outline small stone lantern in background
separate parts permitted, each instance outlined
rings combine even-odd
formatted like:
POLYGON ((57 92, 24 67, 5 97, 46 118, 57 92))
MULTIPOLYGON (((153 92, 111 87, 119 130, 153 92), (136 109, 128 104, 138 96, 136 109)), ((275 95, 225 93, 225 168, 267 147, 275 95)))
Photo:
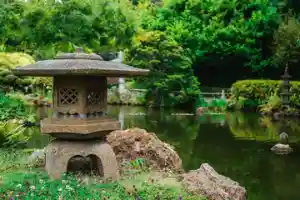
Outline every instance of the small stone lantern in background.
POLYGON ((120 122, 107 116, 106 117, 107 94, 107 77, 122 77, 147 75, 149 70, 135 68, 121 63, 104 61, 101 56, 94 54, 85 54, 82 49, 78 48, 75 53, 68 53, 59 55, 53 60, 47 60, 41 61, 21 67, 16 68, 13 72, 17 75, 30 76, 47 76, 53 77, 53 116, 45 119, 41 120, 41 133, 49 134, 56 138, 46 148, 46 170, 51 178, 59 178, 64 173, 68 171, 68 167, 71 159, 79 157, 83 159, 88 158, 90 161, 90 167, 96 168, 96 173, 105 178, 117 179, 119 176, 119 170, 115 154, 112 148, 106 141, 106 135, 112 131, 120 129, 120 122))
POLYGON ((291 77, 288 72, 288 66, 286 66, 285 69, 284 73, 282 77, 282 81, 283 81, 281 88, 280 95, 281 103, 283 107, 286 107, 290 105, 290 95, 291 97, 290 88, 290 79, 291 77))
POLYGON ((272 151, 277 154, 280 155, 285 155, 289 154, 293 152, 293 150, 288 143, 288 134, 284 132, 283 132, 279 135, 280 139, 280 142, 275 145, 271 148, 271 152, 272 151))

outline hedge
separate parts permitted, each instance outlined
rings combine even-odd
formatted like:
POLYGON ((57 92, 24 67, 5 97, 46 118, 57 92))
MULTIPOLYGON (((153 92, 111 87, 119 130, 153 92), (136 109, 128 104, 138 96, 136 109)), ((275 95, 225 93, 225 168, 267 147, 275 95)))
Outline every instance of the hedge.
MULTIPOLYGON (((238 99, 243 99, 244 103, 246 101, 249 103, 245 103, 244 107, 250 106, 255 107, 256 107, 265 103, 268 101, 269 97, 273 95, 280 95, 280 89, 282 84, 282 80, 242 80, 234 83, 231 88, 231 103, 232 105, 236 103, 238 99)), ((291 98, 291 105, 296 107, 300 107, 300 81, 291 81, 291 86, 290 91, 292 95, 291 98)))

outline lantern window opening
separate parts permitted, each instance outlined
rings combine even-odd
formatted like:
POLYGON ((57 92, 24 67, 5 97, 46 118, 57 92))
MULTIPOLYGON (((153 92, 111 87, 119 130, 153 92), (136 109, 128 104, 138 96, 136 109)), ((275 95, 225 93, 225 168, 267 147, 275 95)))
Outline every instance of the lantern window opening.
POLYGON ((59 88, 58 95, 58 99, 59 105, 73 105, 78 104, 79 100, 78 95, 79 97, 79 94, 77 90, 73 88, 59 88))

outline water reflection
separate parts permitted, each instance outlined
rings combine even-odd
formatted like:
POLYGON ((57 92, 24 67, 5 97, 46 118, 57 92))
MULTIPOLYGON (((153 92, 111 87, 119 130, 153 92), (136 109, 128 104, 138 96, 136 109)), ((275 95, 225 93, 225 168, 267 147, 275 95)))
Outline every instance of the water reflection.
MULTIPOLYGON (((272 153, 269 149, 279 141, 279 134, 283 125, 278 122, 273 122, 268 118, 262 118, 256 115, 237 113, 229 113, 221 115, 205 115, 201 116, 173 115, 183 111, 162 110, 158 111, 141 107, 122 107, 108 106, 108 113, 121 121, 123 129, 135 127, 143 128, 150 132, 156 133, 160 139, 173 145, 183 161, 183 165, 186 170, 198 168, 201 163, 208 162, 220 173, 230 177, 245 186, 250 200, 295 200, 300 199, 300 194, 299 190, 300 184, 300 147, 299 143, 300 139, 300 124, 296 121, 285 121, 285 130, 288 134, 294 153, 286 156, 279 156, 272 153)), ((50 137, 39 134, 38 128, 33 128, 35 135, 27 144, 29 148, 39 148, 43 147, 50 141, 50 137)))
POLYGON ((115 116, 121 111, 124 113, 124 128, 137 127, 145 128, 149 131, 154 132, 163 140, 173 145, 176 149, 183 161, 183 165, 186 170, 198 168, 201 163, 208 162, 219 172, 236 180, 246 187, 248 194, 250 200, 293 200, 300 199, 300 193, 298 189, 300 186, 300 156, 299 152, 300 126, 297 121, 285 121, 285 131, 289 134, 291 145, 294 149, 294 153, 287 156, 279 156, 272 153, 270 149, 273 145, 279 141, 279 134, 281 130, 281 126, 280 122, 273 122, 268 118, 262 118, 257 115, 237 113, 228 113, 224 115, 202 116, 194 117, 196 116, 173 115, 171 110, 156 111, 150 109, 126 107, 110 107, 109 113, 115 116), (135 115, 131 113, 146 113, 146 115, 135 115))

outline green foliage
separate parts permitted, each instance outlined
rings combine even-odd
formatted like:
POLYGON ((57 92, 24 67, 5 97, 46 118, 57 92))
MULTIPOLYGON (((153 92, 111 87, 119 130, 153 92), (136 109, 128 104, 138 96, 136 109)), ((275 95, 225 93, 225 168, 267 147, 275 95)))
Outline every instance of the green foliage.
MULTIPOLYGON (((27 162, 30 151, 7 149, 0 149, 2 153, 0 155, 0 186, 0 199, 34 199, 38 200, 51 199, 73 199, 80 200, 90 199, 99 200, 104 199, 127 200, 134 200, 138 198, 142 200, 156 199, 158 195, 161 199, 177 199, 180 197, 187 200, 196 200, 205 199, 198 196, 189 194, 179 185, 165 184, 153 180, 157 177, 150 177, 151 173, 139 171, 139 174, 134 174, 130 173, 126 175, 122 174, 122 178, 117 182, 105 181, 93 176, 89 177, 83 181, 80 176, 66 175, 68 174, 63 175, 60 180, 52 180, 42 171, 32 168, 27 162)), ((133 169, 143 168, 145 165, 145 160, 140 158, 127 163, 133 169)), ((159 179, 163 179, 161 176, 159 179)))
MULTIPOLYGON (((252 108, 256 109, 260 105, 266 104, 269 101, 274 102, 279 95, 282 81, 272 80, 241 80, 243 81, 238 81, 232 85, 231 91, 232 95, 230 101, 228 105, 230 108, 243 109, 252 108)), ((300 107, 300 98, 299 94, 300 90, 300 82, 296 81, 291 81, 291 86, 290 91, 292 95, 291 98, 291 106, 298 108, 300 107)))
MULTIPOLYGON (((32 1, 27 2, 17 1, 3 4, 0 8, 0 51, 10 52, 15 51, 28 53, 38 60, 52 57, 59 51, 69 52, 74 51, 75 47, 82 46, 86 52, 100 52, 127 48, 126 63, 135 66, 152 70, 150 78, 137 79, 138 83, 149 89, 147 100, 151 106, 167 106, 190 105, 197 97, 199 93, 199 84, 194 75, 198 77, 201 82, 211 82, 231 83, 241 77, 251 77, 254 71, 260 75, 271 69, 277 72, 278 68, 273 67, 273 60, 279 65, 284 60, 293 60, 290 55, 297 56, 298 40, 298 23, 295 16, 290 17, 287 23, 282 24, 275 35, 275 60, 269 45, 273 43, 272 38, 280 23, 280 7, 278 2, 266 0, 209 0, 163 0, 160 5, 154 4, 147 0, 131 3, 133 1, 103 0, 89 0, 85 1, 73 0, 63 1, 59 3, 52 0, 32 1), (287 52, 290 47, 293 51, 287 52)), ((4 73, 7 84, 15 81, 15 77, 4 73)), ((251 102, 240 100, 241 104, 254 104, 251 102)), ((25 85, 31 81, 27 78, 21 83, 25 85)), ((36 84, 42 82, 35 79, 36 84)), ((49 78, 46 85, 50 85, 49 78)))
POLYGON ((273 94, 275 95, 270 96, 267 102, 266 103, 259 106, 260 108, 260 112, 267 113, 273 112, 279 109, 280 109, 281 105, 280 98, 277 94, 273 94))
POLYGON ((151 106, 175 106, 189 103, 195 100, 199 93, 199 84, 196 78, 194 77, 190 59, 186 57, 183 48, 175 41, 162 32, 158 31, 154 31, 152 32, 144 32, 137 36, 135 45, 126 51, 126 63, 136 67, 150 69, 150 73, 149 78, 141 78, 136 80, 143 83, 148 89, 148 93, 146 97, 148 100, 151 106))
POLYGON ((261 52, 265 45, 260 41, 265 41, 265 37, 271 37, 276 29, 279 22, 279 14, 276 7, 270 4, 269 0, 255 0, 250 3, 246 0, 209 0, 205 1, 201 0, 170 0, 164 2, 164 6, 155 10, 154 18, 147 18, 142 25, 146 29, 163 31, 177 41, 188 53, 190 58, 198 64, 198 67, 207 66, 215 66, 232 67, 234 61, 239 67, 246 66, 250 66, 254 70, 259 70, 270 64, 269 58, 263 58, 261 52))
POLYGON ((8 199, 12 198, 19 199, 25 199, 44 200, 45 198, 52 199, 76 199, 80 200, 87 199, 104 199, 127 200, 135 200, 137 196, 142 200, 155 199, 157 195, 162 199, 170 198, 171 199, 177 198, 181 195, 183 199, 190 200, 202 199, 185 193, 179 194, 171 188, 167 188, 158 185, 147 183, 142 184, 140 188, 136 188, 133 192, 128 191, 126 187, 118 183, 103 183, 84 185, 82 184, 72 176, 67 176, 63 177, 63 180, 51 180, 43 173, 38 173, 10 173, 5 176, 4 184, 1 185, 0 194, 1 199, 8 199))
POLYGON ((36 115, 35 111, 32 107, 32 105, 28 105, 24 100, 19 97, 10 95, 6 95, 0 92, 0 146, 11 146, 24 144, 31 136, 30 131, 26 130, 22 125, 25 120, 34 123, 36 120, 36 115), (23 134, 27 131, 28 134, 23 134))
POLYGON ((29 109, 25 106, 25 104, 22 100, 13 98, 2 93, 0 93, 0 121, 4 121, 12 119, 23 119, 28 118, 30 113, 29 109))
POLYGON ((274 36, 275 52, 274 56, 274 60, 277 65, 287 65, 292 63, 299 62, 298 61, 300 54, 300 23, 298 17, 289 12, 285 20, 280 25, 277 31, 274 36))
POLYGON ((82 46, 87 51, 93 51, 98 52, 107 49, 112 49, 127 46, 131 44, 131 39, 135 32, 136 26, 134 17, 130 17, 129 13, 130 4, 113 0, 90 0, 86 1, 72 0, 58 2, 49 0, 45 1, 15 2, 1 5, 0 12, 0 23, 4 25, 0 30, 1 39, 0 44, 4 46, 4 51, 24 51, 32 55, 38 59, 52 58, 59 51, 69 52, 73 51, 76 46, 82 46))
POLYGON ((128 166, 127 167, 135 169, 145 169, 146 165, 145 159, 143 158, 136 158, 138 159, 132 160, 129 162, 128 162, 124 164, 128 166))
POLYGON ((208 103, 202 95, 199 95, 198 97, 195 106, 196 104, 196 109, 200 107, 208 107, 208 103))
MULTIPOLYGON (((0 177, 3 178, 2 175, 3 173, 8 172, 13 170, 17 170, 21 168, 25 168, 26 167, 24 162, 22 161, 26 160, 24 158, 29 155, 28 153, 10 148, 8 149, 1 148, 0 161, 0 177)), ((0 135, 1 137, 1 133, 0 135)), ((2 126, 1 127, 2 129, 2 126)))
MULTIPOLYGON (((24 122, 21 120, 12 120, 4 122, 0 122, 0 139, 0 147, 19 148, 24 148, 27 144, 28 140, 33 139, 31 138, 35 135, 36 136, 34 128, 30 127, 29 128, 25 127, 23 127, 22 123, 24 122)), ((34 122, 35 120, 33 116, 29 116, 27 120, 30 121, 34 122)))
POLYGON ((227 101, 226 99, 218 98, 213 98, 212 100, 208 101, 206 101, 204 97, 201 95, 200 94, 196 102, 196 109, 201 108, 199 107, 205 108, 205 112, 211 112, 211 111, 215 113, 217 112, 221 112, 225 110, 227 105, 227 101))
POLYGON ((0 86, 5 90, 7 90, 7 88, 12 88, 15 90, 20 90, 27 93, 31 92, 35 89, 40 88, 46 89, 48 87, 52 85, 51 79, 47 78, 43 78, 37 77, 39 78, 25 77, 19 77, 14 75, 11 70, 19 66, 22 66, 27 64, 31 64, 35 62, 33 58, 27 54, 21 53, 4 53, 0 52, 0 86))
POLYGON ((224 107, 226 106, 227 102, 225 99, 219 98, 221 99, 214 98, 211 102, 211 106, 219 108, 224 107))

